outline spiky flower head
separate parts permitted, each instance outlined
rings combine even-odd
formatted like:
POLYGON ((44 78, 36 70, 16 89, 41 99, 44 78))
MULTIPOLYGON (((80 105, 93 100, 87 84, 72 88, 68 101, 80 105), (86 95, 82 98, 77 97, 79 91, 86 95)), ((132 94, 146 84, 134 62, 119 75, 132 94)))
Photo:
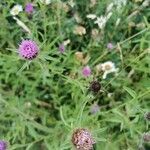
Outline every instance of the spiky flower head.
POLYGON ((99 82, 95 80, 96 81, 92 81, 90 85, 90 90, 94 92, 94 93, 98 93, 100 91, 101 87, 101 86, 100 82, 99 82))
POLYGON ((33 5, 32 3, 27 3, 25 7, 25 12, 28 12, 26 13, 31 14, 33 11, 34 10, 33 5))
POLYGON ((7 147, 7 143, 4 141, 0 140, 0 150, 6 150, 7 147))
POLYGON ((37 42, 35 42, 31 40, 23 40, 19 46, 19 52, 20 56, 26 59, 31 60, 35 58, 37 56, 39 49, 36 43, 37 42))
POLYGON ((95 144, 95 142, 91 134, 88 130, 83 128, 78 128, 80 129, 76 129, 73 134, 72 137, 72 142, 74 145, 76 149, 77 150, 93 150, 93 144, 95 144))
POLYGON ((82 70, 82 73, 84 77, 89 77, 91 74, 91 70, 89 66, 85 66, 82 70))

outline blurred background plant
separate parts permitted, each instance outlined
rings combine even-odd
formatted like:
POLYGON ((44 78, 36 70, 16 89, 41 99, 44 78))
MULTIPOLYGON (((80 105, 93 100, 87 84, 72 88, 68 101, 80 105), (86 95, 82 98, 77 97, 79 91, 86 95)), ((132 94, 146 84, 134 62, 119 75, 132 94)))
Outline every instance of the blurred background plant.
POLYGON ((100 0, 57 0, 45 1, 37 0, 31 1, 25 0, 0 0, 0 7, 0 69, 0 140, 7 141, 9 150, 53 150, 67 150, 74 149, 71 139, 74 130, 78 128, 86 128, 91 132, 96 142, 94 148, 98 150, 115 150, 126 149, 133 150, 143 148, 147 150, 150 148, 148 139, 149 135, 149 120, 145 116, 150 110, 150 41, 150 4, 149 0, 100 0), (34 40, 39 48, 39 52, 36 58, 29 60, 25 60, 19 56, 18 51, 19 45, 23 39, 27 39, 34 40), (101 66, 109 61, 114 65, 106 65, 102 68, 96 66, 101 66), (28 4, 32 5, 32 11, 26 11, 28 4), (107 77, 103 78, 103 73, 107 73, 107 77), (119 70, 112 73, 115 69, 119 70))

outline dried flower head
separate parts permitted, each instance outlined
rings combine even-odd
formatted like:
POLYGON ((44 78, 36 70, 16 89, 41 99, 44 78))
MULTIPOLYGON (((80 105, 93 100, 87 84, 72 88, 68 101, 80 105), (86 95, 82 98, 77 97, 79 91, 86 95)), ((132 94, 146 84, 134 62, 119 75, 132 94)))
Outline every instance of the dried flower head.
POLYGON ((99 91, 101 88, 101 84, 97 81, 92 81, 90 85, 90 90, 94 92, 95 93, 99 92, 99 91))
POLYGON ((146 132, 148 133, 144 133, 143 136, 143 141, 146 142, 150 142, 150 132, 146 132))
POLYGON ((93 148, 93 144, 95 144, 95 142, 90 132, 86 129, 80 128, 81 129, 76 129, 73 134, 72 137, 72 142, 76 148, 78 150, 92 150, 93 148))
POLYGON ((87 77, 91 75, 91 70, 89 66, 86 66, 82 69, 82 73, 84 77, 87 77))
POLYGON ((10 14, 14 16, 18 15, 19 13, 19 12, 23 11, 23 9, 21 5, 18 4, 16 5, 11 9, 10 14))
POLYGON ((150 121, 150 112, 145 113, 145 116, 144 116, 146 120, 150 121))
POLYGON ((6 150, 7 147, 7 143, 4 141, 0 140, 0 150, 6 150))
POLYGON ((75 27, 73 33, 74 31, 74 34, 82 36, 82 35, 86 34, 86 29, 82 26, 77 26, 75 27))
POLYGON ((33 4, 31 3, 27 3, 25 7, 25 12, 28 12, 26 13, 31 14, 32 13, 34 9, 33 8, 33 4))
POLYGON ((39 49, 37 45, 34 41, 30 40, 23 40, 19 46, 19 52, 20 56, 26 59, 31 60, 37 56, 39 49))
POLYGON ((79 52, 79 51, 75 53, 75 56, 76 60, 82 62, 84 58, 83 52, 79 52))

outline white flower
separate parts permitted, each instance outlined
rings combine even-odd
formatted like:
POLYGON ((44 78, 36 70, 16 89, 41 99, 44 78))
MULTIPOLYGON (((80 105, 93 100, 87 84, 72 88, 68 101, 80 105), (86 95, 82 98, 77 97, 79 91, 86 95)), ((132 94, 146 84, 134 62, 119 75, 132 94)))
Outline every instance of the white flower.
POLYGON ((94 14, 88 14, 86 17, 90 19, 95 19, 97 16, 94 14))
POLYGON ((111 11, 114 5, 114 3, 110 3, 107 7, 106 11, 109 12, 111 11))
POLYGON ((10 14, 14 16, 19 14, 19 12, 23 11, 23 9, 21 5, 18 4, 16 5, 10 10, 10 14))
POLYGON ((31 31, 30 30, 22 21, 15 17, 12 18, 17 21, 15 22, 27 32, 30 34, 31 34, 31 31))
POLYGON ((71 42, 70 39, 68 39, 63 42, 64 46, 66 46, 71 42))
POLYGON ((149 0, 145 0, 142 4, 143 7, 146 7, 150 5, 150 1, 149 0))
POLYGON ((105 27, 107 21, 107 17, 104 16, 98 17, 97 16, 97 20, 93 23, 98 24, 99 28, 102 29, 105 27))
POLYGON ((51 3, 51 0, 40 0, 41 3, 48 5, 51 3))
POLYGON ((108 21, 108 18, 109 20, 112 15, 112 12, 109 12, 106 17, 108 21))
POLYGON ((118 72, 118 68, 116 68, 114 63, 110 61, 107 61, 107 62, 97 65, 97 69, 104 71, 103 72, 103 79, 107 79, 106 78, 109 73, 118 72))

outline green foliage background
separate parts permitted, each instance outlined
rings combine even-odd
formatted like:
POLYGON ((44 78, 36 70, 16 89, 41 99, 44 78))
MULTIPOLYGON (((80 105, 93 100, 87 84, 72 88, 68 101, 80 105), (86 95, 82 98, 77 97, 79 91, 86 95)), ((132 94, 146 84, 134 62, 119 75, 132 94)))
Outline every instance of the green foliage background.
POLYGON ((120 11, 113 9, 113 14, 106 26, 101 35, 100 40, 94 40, 91 36, 91 30, 98 27, 90 20, 86 18, 86 15, 92 13, 99 15, 104 14, 106 7, 112 1, 106 0, 99 0, 95 7, 91 9, 89 0, 76 0, 74 8, 69 7, 70 11, 66 13, 61 4, 60 0, 53 0, 51 5, 46 6, 35 0, 36 8, 31 20, 24 11, 19 14, 19 18, 29 27, 32 32, 31 36, 24 32, 16 23, 10 14, 10 10, 14 4, 20 3, 24 8, 27 1, 21 0, 1 0, 0 3, 0 138, 9 141, 9 150, 68 150, 73 149, 71 138, 72 133, 77 127, 87 128, 91 131, 96 140, 95 150, 137 150, 141 144, 148 149, 148 143, 142 143, 142 134, 149 131, 149 122, 144 119, 144 114, 150 110, 150 37, 150 7, 142 8, 142 2, 137 2, 130 0, 127 3, 120 11), (38 44, 40 48, 40 52, 38 58, 30 62, 21 59, 16 52, 22 39, 29 38, 35 40, 38 44), (97 75, 95 69, 95 65, 108 60, 114 61, 119 70, 118 76, 111 75, 105 80, 103 80, 101 74, 97 75), (92 69, 92 76, 88 78, 84 78, 81 73, 84 66, 75 59, 74 54, 77 51, 81 51, 91 57, 88 64, 92 69), (80 36, 73 34, 73 29, 78 24, 72 14, 78 13, 82 20, 82 24, 86 29, 86 35, 80 36), (103 92, 96 95, 89 91, 88 88, 94 77, 101 83, 103 92), (68 38, 72 42, 67 46, 64 54, 58 53, 58 45, 68 38), (99 103, 101 110, 97 113, 91 116, 89 108, 95 101, 99 103), (109 52, 106 46, 112 40, 116 45, 115 49, 109 52), (119 26, 115 26, 115 22, 119 17, 121 20, 119 26), (70 77, 70 73, 76 74, 75 78, 70 77), (132 69, 134 72, 129 78, 128 76, 132 69), (136 15, 130 16, 134 11, 137 11, 136 15), (113 93, 111 97, 107 97, 108 93, 113 93), (138 26, 141 22, 145 26, 138 26), (135 26, 131 26, 134 22, 135 26))

